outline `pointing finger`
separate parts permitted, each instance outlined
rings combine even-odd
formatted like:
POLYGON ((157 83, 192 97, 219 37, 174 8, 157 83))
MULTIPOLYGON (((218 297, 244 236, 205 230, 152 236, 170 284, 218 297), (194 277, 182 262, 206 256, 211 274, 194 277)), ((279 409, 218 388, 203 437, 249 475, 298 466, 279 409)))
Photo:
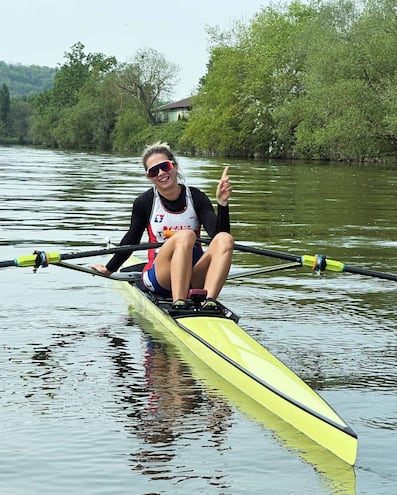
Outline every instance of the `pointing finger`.
POLYGON ((222 178, 220 179, 226 179, 228 174, 229 168, 229 166, 226 166, 223 171, 222 178))

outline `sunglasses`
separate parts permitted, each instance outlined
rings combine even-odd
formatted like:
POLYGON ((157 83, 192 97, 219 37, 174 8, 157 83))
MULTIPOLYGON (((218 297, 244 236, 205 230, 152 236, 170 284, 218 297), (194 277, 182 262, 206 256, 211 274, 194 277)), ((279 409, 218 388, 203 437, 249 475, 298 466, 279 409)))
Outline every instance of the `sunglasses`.
POLYGON ((163 162, 162 162, 146 170, 146 172, 147 176, 152 178, 157 177, 160 171, 161 170, 165 172, 167 172, 174 168, 174 162, 168 160, 163 162))

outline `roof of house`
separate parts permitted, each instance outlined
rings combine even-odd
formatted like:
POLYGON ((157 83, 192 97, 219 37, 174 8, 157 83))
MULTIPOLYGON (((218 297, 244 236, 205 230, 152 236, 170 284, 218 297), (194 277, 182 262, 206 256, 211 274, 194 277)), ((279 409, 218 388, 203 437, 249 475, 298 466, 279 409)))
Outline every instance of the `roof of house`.
POLYGON ((167 110, 185 108, 191 108, 191 99, 189 96, 188 98, 182 99, 178 101, 159 106, 156 110, 167 110))

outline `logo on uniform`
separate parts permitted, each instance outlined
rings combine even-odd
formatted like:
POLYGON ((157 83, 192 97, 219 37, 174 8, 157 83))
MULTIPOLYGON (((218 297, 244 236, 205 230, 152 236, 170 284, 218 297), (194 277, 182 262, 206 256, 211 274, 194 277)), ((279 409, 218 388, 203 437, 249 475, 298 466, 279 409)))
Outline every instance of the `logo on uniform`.
POLYGON ((157 223, 162 223, 163 220, 165 215, 158 213, 160 214, 156 214, 154 218, 154 222, 157 223))

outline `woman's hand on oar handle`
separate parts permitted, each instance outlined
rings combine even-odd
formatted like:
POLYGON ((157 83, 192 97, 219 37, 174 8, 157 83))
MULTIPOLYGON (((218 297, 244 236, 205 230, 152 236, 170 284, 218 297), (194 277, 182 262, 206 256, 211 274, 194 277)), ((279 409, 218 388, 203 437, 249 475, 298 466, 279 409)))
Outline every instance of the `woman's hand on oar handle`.
POLYGON ((229 166, 226 166, 223 171, 223 173, 217 187, 216 194, 217 203, 223 206, 226 206, 231 195, 232 189, 230 185, 228 174, 229 166))
POLYGON ((98 271, 98 272, 103 274, 107 276, 109 276, 113 273, 107 269, 106 266, 105 266, 101 264, 96 264, 91 266, 92 269, 98 271))

